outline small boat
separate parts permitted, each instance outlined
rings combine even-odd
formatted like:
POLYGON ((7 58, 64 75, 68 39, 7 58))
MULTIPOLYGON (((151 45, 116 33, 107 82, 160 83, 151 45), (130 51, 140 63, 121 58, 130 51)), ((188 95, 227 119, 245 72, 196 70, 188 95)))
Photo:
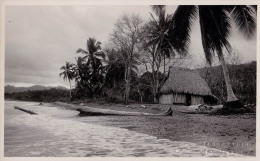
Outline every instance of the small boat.
POLYGON ((64 103, 60 102, 55 102, 55 104, 72 110, 76 110, 80 112, 79 115, 80 116, 106 116, 110 115, 119 116, 172 116, 172 112, 173 112, 171 108, 170 108, 166 111, 162 113, 156 114, 149 113, 137 112, 118 111, 116 110, 104 109, 94 108, 86 106, 82 106, 78 107, 79 106, 64 103))

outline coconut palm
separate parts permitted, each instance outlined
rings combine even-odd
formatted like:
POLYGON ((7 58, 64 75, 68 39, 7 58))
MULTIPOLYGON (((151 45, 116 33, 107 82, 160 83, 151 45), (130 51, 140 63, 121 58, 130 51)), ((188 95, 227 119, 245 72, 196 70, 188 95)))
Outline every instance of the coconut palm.
POLYGON ((68 80, 70 85, 70 99, 72 95, 71 94, 71 81, 74 77, 73 66, 74 65, 69 62, 66 62, 65 66, 63 66, 59 69, 64 71, 59 74, 60 78, 62 75, 64 80, 68 80))
POLYGON ((89 38, 87 41, 87 51, 84 50, 80 48, 77 51, 77 53, 83 53, 85 56, 79 59, 77 59, 77 62, 82 60, 87 61, 80 65, 79 72, 81 80, 81 85, 85 84, 85 87, 87 87, 91 97, 91 95, 95 97, 100 88, 103 83, 104 75, 104 70, 102 62, 105 57, 105 55, 103 51, 101 51, 101 42, 95 40, 97 39, 94 38, 89 38))
POLYGON ((239 6, 208 6, 204 5, 202 6, 178 6, 172 18, 173 28, 169 31, 175 43, 174 45, 176 50, 180 52, 187 52, 187 49, 190 42, 190 33, 194 22, 198 17, 201 31, 202 44, 207 62, 211 65, 214 54, 218 56, 220 63, 222 67, 226 85, 227 91, 227 102, 225 103, 225 107, 242 106, 239 102, 232 89, 227 67, 223 54, 223 49, 226 49, 229 53, 231 50, 231 46, 228 40, 231 30, 231 20, 233 20, 235 24, 241 32, 247 39, 253 37, 255 33, 256 28, 256 24, 255 19, 253 14, 256 13, 256 6, 247 6, 243 5, 239 6))
POLYGON ((102 65, 102 59, 106 58, 105 57, 105 55, 101 50, 101 42, 95 40, 97 39, 93 38, 89 38, 87 41, 87 50, 89 51, 86 51, 80 48, 77 51, 77 53, 81 53, 85 54, 85 57, 82 58, 87 60, 87 65, 93 66, 92 67, 94 71, 98 68, 98 67, 102 65))
POLYGON ((93 82, 97 81, 99 75, 99 71, 98 70, 102 65, 102 61, 105 57, 104 51, 103 53, 101 50, 101 42, 97 42, 95 38, 89 38, 87 41, 87 50, 89 51, 86 51, 80 48, 77 51, 77 53, 82 53, 86 55, 82 58, 87 60, 86 65, 91 67, 93 71, 92 74, 91 72, 93 82))
MULTIPOLYGON (((151 16, 150 21, 147 22, 144 27, 143 38, 144 49, 149 53, 150 60, 152 60, 151 64, 152 68, 152 85, 153 89, 154 103, 158 103, 158 95, 159 89, 162 84, 163 81, 159 81, 161 80, 160 73, 159 71, 161 66, 163 66, 163 75, 165 75, 166 71, 166 66, 165 59, 175 55, 174 48, 174 41, 170 39, 172 38, 169 32, 172 22, 172 15, 166 15, 166 7, 162 5, 156 5, 151 7, 155 13, 155 17, 152 13, 151 16)), ((163 80, 165 78, 167 78, 163 76, 163 80)))
POLYGON ((157 51, 155 51, 159 53, 159 56, 163 56, 164 64, 164 75, 165 73, 165 59, 175 55, 174 49, 173 47, 174 43, 171 39, 171 35, 169 35, 169 31, 172 21, 171 22, 172 16, 173 15, 166 15, 166 7, 163 5, 153 5, 152 8, 158 18, 156 19, 151 13, 151 20, 147 23, 145 28, 146 30, 146 39, 148 39, 147 45, 152 45, 156 44, 157 46, 157 51))

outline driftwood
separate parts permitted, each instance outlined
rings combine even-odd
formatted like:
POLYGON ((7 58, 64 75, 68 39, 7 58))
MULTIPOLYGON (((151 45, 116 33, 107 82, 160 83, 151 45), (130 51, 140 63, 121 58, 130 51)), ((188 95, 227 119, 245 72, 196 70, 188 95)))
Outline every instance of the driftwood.
POLYGON ((60 102, 55 102, 55 104, 72 110, 76 110, 80 112, 79 115, 80 116, 105 116, 110 115, 127 116, 172 116, 172 112, 173 112, 171 108, 170 108, 166 111, 162 113, 156 114, 149 113, 137 112, 133 112, 121 111, 106 109, 93 108, 86 106, 79 106, 79 107, 75 105, 68 104, 60 102))
POLYGON ((17 106, 14 106, 14 109, 17 109, 30 114, 33 115, 37 115, 37 113, 35 113, 35 112, 24 109, 17 106))

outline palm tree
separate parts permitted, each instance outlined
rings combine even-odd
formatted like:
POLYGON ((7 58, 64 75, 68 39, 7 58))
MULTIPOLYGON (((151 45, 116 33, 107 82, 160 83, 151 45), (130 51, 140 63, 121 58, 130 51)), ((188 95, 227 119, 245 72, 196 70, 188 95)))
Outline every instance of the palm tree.
POLYGON ((59 69, 64 71, 59 74, 60 78, 62 75, 64 80, 68 80, 70 85, 70 98, 72 97, 71 92, 71 81, 74 77, 74 73, 72 69, 73 68, 73 64, 69 63, 71 62, 66 62, 65 66, 63 66, 59 69))
POLYGON ((83 73, 85 69, 84 68, 85 59, 79 56, 80 57, 75 58, 76 60, 76 65, 74 65, 73 70, 75 73, 75 81, 78 82, 84 79, 83 77, 84 75, 83 73))
POLYGON ((101 51, 101 42, 95 40, 97 39, 94 38, 89 38, 87 41, 87 51, 84 50, 80 48, 75 52, 80 53, 82 53, 86 55, 82 58, 80 59, 85 60, 86 60, 86 64, 85 62, 82 67, 81 73, 84 78, 85 79, 80 82, 85 81, 85 86, 86 84, 94 97, 95 97, 95 95, 99 90, 101 86, 103 83, 104 74, 104 70, 102 62, 105 57, 105 55, 103 51, 101 51))
POLYGON ((95 38, 89 38, 87 41, 87 50, 89 51, 86 51, 80 48, 75 52, 77 53, 81 53, 85 54, 85 58, 84 56, 83 59, 87 59, 87 65, 91 65, 93 69, 94 70, 100 66, 101 64, 102 66, 102 62, 101 60, 105 58, 105 54, 101 51, 101 42, 97 42, 95 38))
POLYGON ((79 56, 74 59, 76 59, 76 63, 73 67, 73 70, 75 74, 75 92, 77 97, 81 97, 84 96, 89 97, 93 96, 93 91, 91 86, 92 84, 91 79, 93 71, 91 67, 91 66, 88 65, 87 66, 85 58, 87 57, 81 57, 79 56))
POLYGON ((172 15, 166 15, 166 7, 163 5, 153 5, 152 8, 158 18, 156 19, 151 13, 151 18, 152 18, 147 24, 146 29, 148 32, 147 37, 146 37, 148 40, 148 44, 146 45, 152 45, 156 44, 157 45, 157 49, 156 53, 158 51, 160 56, 163 56, 164 66, 164 75, 166 70, 165 67, 165 59, 175 55, 175 54, 172 42, 173 43, 175 43, 171 40, 171 36, 168 33, 171 25, 172 23, 171 18, 172 20, 172 15))
POLYGON ((227 101, 224 105, 224 107, 242 107, 242 105, 237 98, 234 93, 232 89, 227 67, 223 54, 223 47, 229 52, 231 51, 231 46, 228 40, 231 30, 231 20, 233 20, 235 24, 241 32, 248 39, 254 36, 256 28, 256 24, 255 19, 253 14, 256 13, 256 6, 247 6, 243 5, 239 6, 208 6, 204 5, 202 6, 178 6, 172 18, 173 28, 169 31, 175 43, 174 45, 176 50, 180 52, 187 52, 187 49, 190 42, 190 33, 194 22, 198 17, 201 31, 202 44, 207 62, 211 65, 214 54, 217 54, 218 57, 223 70, 227 91, 227 101))
POLYGON ((158 103, 158 95, 160 86, 163 84, 160 80, 162 75, 165 80, 166 66, 166 61, 165 63, 166 58, 170 58, 170 57, 175 55, 174 48, 174 41, 170 39, 172 38, 169 32, 172 22, 172 15, 166 15, 166 7, 162 5, 154 5, 156 6, 152 6, 152 8, 156 15, 156 19, 153 14, 151 14, 151 18, 149 22, 148 21, 144 27, 143 38, 144 49, 149 53, 149 57, 151 57, 152 63, 151 62, 152 70, 152 85, 153 89, 154 103, 158 103), (161 76, 159 71, 161 66, 162 66, 162 60, 163 62, 163 76, 162 74, 161 76))

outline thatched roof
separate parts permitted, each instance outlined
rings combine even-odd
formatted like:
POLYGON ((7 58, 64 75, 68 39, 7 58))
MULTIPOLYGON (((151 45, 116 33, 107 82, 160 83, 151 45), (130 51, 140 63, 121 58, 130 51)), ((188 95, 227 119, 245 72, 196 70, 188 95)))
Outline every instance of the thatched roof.
POLYGON ((169 77, 165 82, 161 89, 160 88, 160 93, 163 94, 175 92, 178 93, 186 93, 196 95, 208 96, 212 96, 215 97, 212 93, 206 81, 202 78, 197 70, 195 70, 184 68, 170 67, 169 73, 169 77))

